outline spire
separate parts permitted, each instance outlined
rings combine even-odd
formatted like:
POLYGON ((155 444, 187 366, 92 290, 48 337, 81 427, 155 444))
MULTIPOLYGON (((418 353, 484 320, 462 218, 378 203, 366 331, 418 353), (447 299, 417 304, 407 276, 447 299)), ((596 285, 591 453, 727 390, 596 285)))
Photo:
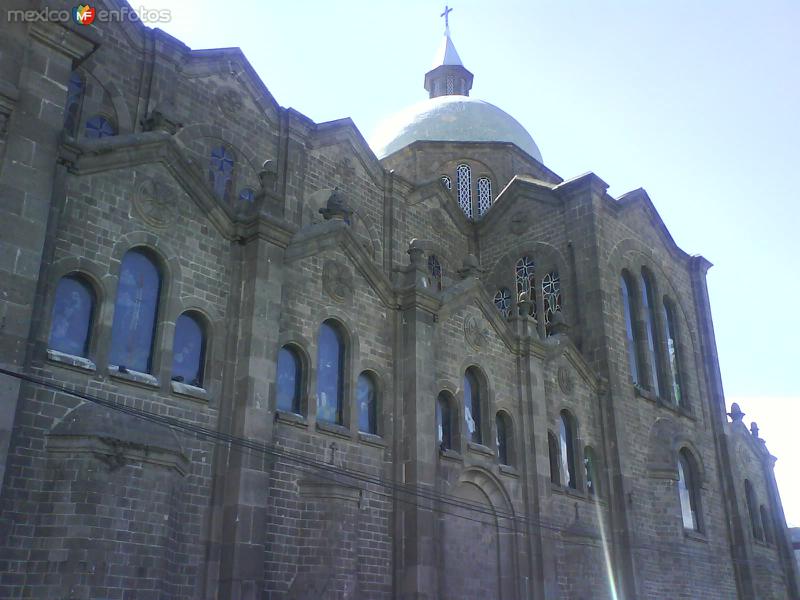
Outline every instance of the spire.
POLYGON ((473 74, 464 67, 452 41, 450 37, 449 22, 449 14, 453 9, 446 6, 441 16, 445 18, 445 25, 444 38, 436 54, 432 70, 425 74, 425 87, 431 98, 446 95, 461 95, 468 96, 472 86, 473 74))

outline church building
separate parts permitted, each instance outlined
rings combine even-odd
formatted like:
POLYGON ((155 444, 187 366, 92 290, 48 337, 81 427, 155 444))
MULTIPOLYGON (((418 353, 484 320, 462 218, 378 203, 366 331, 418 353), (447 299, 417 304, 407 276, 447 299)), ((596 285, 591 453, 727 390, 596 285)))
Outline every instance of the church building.
MULTIPOLYGON (((799 600, 797 568, 767 445, 736 404, 726 410, 706 282, 710 261, 678 248, 648 194, 641 187, 614 199, 595 173, 565 178, 549 169, 529 131, 505 111, 470 95, 473 80, 446 27, 434 68, 420 75, 420 102, 388 119, 369 144, 349 118, 320 124, 278 103, 238 48, 194 50, 166 33, 126 18, 90 23, 25 17, 4 8, 0 42, 0 597, 87 600, 799 600)), ((97 10, 131 11, 125 0, 103 0, 97 10)), ((20 0, 18 9, 40 11, 40 2, 20 0)))

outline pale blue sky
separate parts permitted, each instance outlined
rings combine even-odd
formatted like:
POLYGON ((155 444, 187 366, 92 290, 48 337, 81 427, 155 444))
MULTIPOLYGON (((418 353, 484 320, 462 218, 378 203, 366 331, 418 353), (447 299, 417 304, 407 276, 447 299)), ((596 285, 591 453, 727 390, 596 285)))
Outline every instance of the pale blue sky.
MULTIPOLYGON (((773 454, 788 521, 800 527, 800 444, 796 433, 800 419, 800 388, 794 373, 800 330, 797 306, 800 293, 800 214, 797 177, 800 160, 800 34, 800 4, 795 0, 758 2, 730 1, 501 1, 455 0, 451 17, 452 38, 465 65, 476 75, 472 95, 502 107, 533 134, 547 166, 566 179, 591 170, 608 183, 613 197, 644 186, 678 244, 690 254, 701 253, 715 264, 708 278, 727 402, 739 401, 749 420, 756 419, 773 454)), ((240 46, 280 105, 292 107, 319 122, 350 116, 367 138, 380 119, 427 96, 421 84, 442 36, 442 1, 243 2, 190 1, 133 1, 133 5, 172 9, 172 22, 160 26, 192 48, 240 46)))

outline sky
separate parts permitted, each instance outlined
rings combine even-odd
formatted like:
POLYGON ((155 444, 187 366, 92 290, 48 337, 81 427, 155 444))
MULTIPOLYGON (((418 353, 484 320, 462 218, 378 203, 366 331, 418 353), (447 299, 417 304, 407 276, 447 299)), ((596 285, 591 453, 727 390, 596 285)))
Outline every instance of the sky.
MULTIPOLYGON (((465 66, 476 75, 471 95, 499 106, 529 129, 541 151, 546 165, 566 180, 591 170, 609 184, 612 197, 640 187, 645 188, 678 245, 690 254, 701 254, 715 264, 707 274, 726 400, 740 403, 747 423, 756 420, 772 454, 778 457, 775 468, 789 525, 800 526, 800 385, 794 371, 800 339, 800 214, 797 173, 800 160, 800 4, 796 0, 755 2, 735 0, 673 1, 612 0, 486 1, 454 0, 450 17, 452 39, 465 66)), ((443 2, 408 0, 403 2, 349 1, 266 2, 253 0, 225 4, 224 15, 217 0, 132 0, 132 6, 171 10, 171 21, 157 25, 194 49, 239 46, 280 105, 294 108, 319 123, 350 116, 367 140, 381 119, 427 97, 422 84, 443 34, 443 2)))

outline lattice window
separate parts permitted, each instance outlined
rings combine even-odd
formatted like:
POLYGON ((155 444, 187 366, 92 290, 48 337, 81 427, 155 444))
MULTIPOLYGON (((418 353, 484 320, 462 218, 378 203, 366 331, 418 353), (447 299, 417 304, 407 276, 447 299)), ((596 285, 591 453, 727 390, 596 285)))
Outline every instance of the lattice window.
POLYGON ((478 178, 478 214, 482 217, 489 209, 492 203, 492 197, 491 182, 489 178, 485 177, 478 178))
POLYGON ((542 281, 542 291, 544 307, 544 314, 546 331, 549 333, 549 329, 552 318, 555 313, 561 311, 562 299, 560 285, 560 278, 558 272, 552 271, 545 275, 542 281))
POLYGON ((515 271, 517 296, 518 300, 530 300, 531 306, 529 314, 535 318, 537 317, 537 311, 534 280, 535 276, 535 265, 533 260, 528 256, 524 256, 517 261, 515 271))
POLYGON ((452 181, 450 177, 445 175, 440 178, 440 179, 443 186, 448 190, 452 190, 452 181))
POLYGON ((435 255, 429 255, 427 264, 429 273, 434 287, 440 292, 442 288, 443 272, 441 264, 435 255))
POLYGON ((446 82, 447 94, 452 96, 455 92, 455 78, 452 76, 447 76, 446 82))
POLYGON ((465 215, 470 219, 473 217, 471 186, 471 171, 469 166, 465 164, 460 164, 457 168, 457 181, 459 204, 465 215))
POLYGON ((511 315, 511 294, 509 289, 504 287, 497 291, 494 297, 494 304, 502 315, 507 318, 511 315))

